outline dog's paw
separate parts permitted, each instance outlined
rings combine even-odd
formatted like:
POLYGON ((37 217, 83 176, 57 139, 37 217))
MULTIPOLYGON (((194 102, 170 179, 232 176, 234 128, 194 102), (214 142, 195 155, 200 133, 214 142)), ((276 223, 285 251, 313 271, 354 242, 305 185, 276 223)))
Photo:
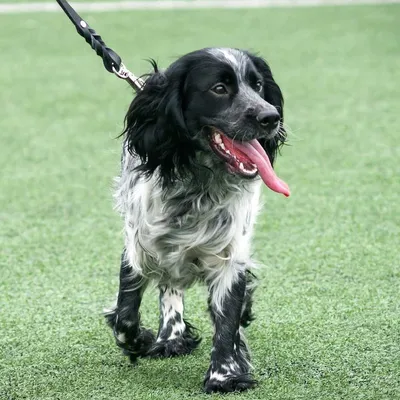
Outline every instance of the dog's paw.
POLYGON ((125 342, 119 339, 124 339, 124 337, 120 337, 120 335, 116 335, 116 341, 117 345, 121 348, 124 354, 129 357, 131 363, 134 364, 136 363, 138 358, 146 356, 147 352, 152 346, 155 341, 155 336, 151 330, 141 327, 138 335, 134 338, 130 338, 129 341, 125 342))
POLYGON ((121 348, 124 355, 128 356, 132 364, 136 363, 138 357, 144 357, 155 341, 155 336, 152 331, 141 326, 124 324, 118 319, 118 315, 115 309, 105 312, 106 323, 112 328, 117 346, 121 348))
POLYGON ((146 355, 150 358, 166 358, 189 354, 195 349, 196 349, 201 341, 201 338, 195 334, 194 334, 192 330, 187 330, 181 336, 171 340, 159 340, 154 343, 148 351, 146 355))
POLYGON ((243 374, 239 375, 223 375, 215 372, 211 374, 207 374, 204 383, 204 391, 207 393, 219 392, 224 393, 232 392, 241 391, 247 390, 256 387, 257 381, 253 379, 250 373, 243 374))

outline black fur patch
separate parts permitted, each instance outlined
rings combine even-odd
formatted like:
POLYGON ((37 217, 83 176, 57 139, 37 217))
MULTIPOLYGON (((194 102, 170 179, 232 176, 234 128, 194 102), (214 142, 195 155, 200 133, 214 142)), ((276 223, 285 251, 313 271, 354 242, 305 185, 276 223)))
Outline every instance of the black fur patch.
POLYGON ((255 318, 254 314, 252 310, 253 302, 253 296, 255 289, 255 285, 256 277, 251 271, 247 270, 246 273, 246 289, 244 301, 244 305, 241 317, 240 324, 244 327, 248 327, 255 318))

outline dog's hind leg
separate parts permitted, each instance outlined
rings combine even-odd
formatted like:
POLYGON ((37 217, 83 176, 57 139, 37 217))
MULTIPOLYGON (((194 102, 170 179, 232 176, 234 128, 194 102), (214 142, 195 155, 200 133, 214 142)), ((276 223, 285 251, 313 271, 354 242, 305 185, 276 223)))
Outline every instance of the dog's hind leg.
POLYGON ((156 342, 152 346, 147 353, 149 357, 157 358, 162 357, 172 357, 191 353, 197 347, 201 340, 197 334, 195 328, 183 318, 184 307, 184 303, 183 299, 184 295, 184 291, 164 286, 160 288, 160 324, 156 342))
POLYGON ((130 359, 133 364, 139 356, 145 356, 155 339, 154 334, 149 330, 141 326, 139 310, 143 294, 148 282, 143 276, 132 268, 128 262, 124 251, 121 257, 120 284, 117 302, 115 308, 105 314, 108 323, 113 330, 115 338, 117 344, 130 359))
POLYGON ((242 332, 240 327, 246 293, 246 278, 245 273, 239 264, 237 275, 232 274, 232 279, 225 277, 219 279, 217 283, 212 284, 210 290, 209 308, 214 326, 213 346, 211 356, 211 363, 204 382, 204 390, 209 393, 212 392, 230 392, 243 390, 251 388, 256 384, 250 373, 250 366, 247 349, 242 332))

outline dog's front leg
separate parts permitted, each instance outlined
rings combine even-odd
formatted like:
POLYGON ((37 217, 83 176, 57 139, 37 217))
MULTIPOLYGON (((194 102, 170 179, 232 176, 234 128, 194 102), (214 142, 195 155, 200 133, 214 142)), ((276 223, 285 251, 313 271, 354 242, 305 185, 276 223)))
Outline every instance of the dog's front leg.
POLYGON ((239 273, 231 275, 228 279, 219 277, 217 284, 214 280, 210 285, 210 290, 209 307, 214 328, 213 346, 211 356, 211 363, 204 382, 204 390, 209 393, 212 392, 228 392, 244 390, 253 387, 256 383, 252 378, 249 372, 250 368, 250 364, 248 360, 248 352, 244 341, 240 331, 240 324, 243 304, 245 296, 246 286, 246 278, 244 270, 238 267, 239 273))
POLYGON ((141 304, 143 294, 147 285, 147 281, 140 272, 134 270, 129 264, 124 250, 121 258, 120 285, 116 307, 106 312, 105 316, 108 323, 113 330, 117 345, 123 350, 124 354, 128 355, 132 363, 135 363, 138 357, 147 355, 147 352, 155 340, 153 333, 141 325, 139 308, 141 304))

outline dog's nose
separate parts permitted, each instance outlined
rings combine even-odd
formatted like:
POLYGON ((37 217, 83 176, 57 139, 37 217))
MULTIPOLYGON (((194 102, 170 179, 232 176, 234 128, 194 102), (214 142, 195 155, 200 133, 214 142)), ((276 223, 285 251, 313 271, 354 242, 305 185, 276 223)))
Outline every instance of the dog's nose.
POLYGON ((266 110, 268 111, 263 111, 258 114, 257 119, 257 120, 261 125, 269 130, 273 130, 273 129, 277 128, 278 125, 280 120, 280 116, 277 110, 266 110))

